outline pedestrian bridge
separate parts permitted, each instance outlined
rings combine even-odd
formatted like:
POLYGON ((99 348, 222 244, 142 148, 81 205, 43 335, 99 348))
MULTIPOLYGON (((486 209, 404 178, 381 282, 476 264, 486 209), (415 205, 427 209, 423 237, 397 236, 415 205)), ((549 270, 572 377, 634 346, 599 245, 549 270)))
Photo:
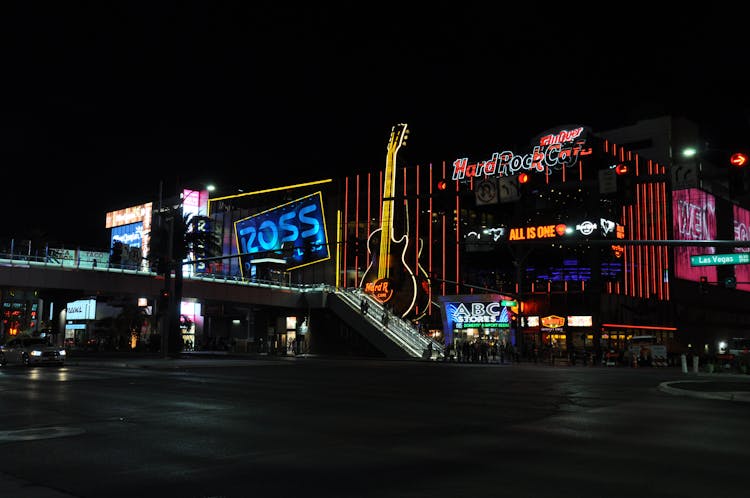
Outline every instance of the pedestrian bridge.
MULTIPOLYGON (((219 274, 195 274, 183 276, 183 296, 201 301, 207 300, 237 304, 248 304, 295 309, 312 309, 327 308, 350 327, 359 333, 388 358, 421 358, 431 342, 436 355, 441 355, 441 345, 419 333, 411 322, 392 316, 385 327, 380 318, 386 310, 375 300, 358 289, 344 289, 325 284, 298 284, 266 280, 251 280, 219 274), (371 312, 363 315, 360 310, 361 299, 369 300, 371 312)), ((0 287, 79 291, 86 295, 121 295, 156 298, 164 286, 164 277, 148 270, 83 265, 43 260, 15 255, 0 255, 0 287)))

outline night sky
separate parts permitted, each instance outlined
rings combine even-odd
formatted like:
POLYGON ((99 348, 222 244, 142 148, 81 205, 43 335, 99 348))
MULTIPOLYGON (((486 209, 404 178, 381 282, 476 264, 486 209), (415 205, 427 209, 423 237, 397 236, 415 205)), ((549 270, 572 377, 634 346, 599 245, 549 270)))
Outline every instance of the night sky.
POLYGON ((221 195, 383 168, 391 126, 402 121, 410 124, 410 139, 398 156, 409 164, 482 158, 504 148, 522 149, 535 134, 558 125, 579 124, 601 131, 669 113, 694 119, 702 125, 713 147, 750 147, 746 36, 724 13, 678 11, 656 18, 646 9, 629 14, 590 10, 566 3, 554 9, 531 2, 502 14, 497 6, 475 7, 433 1, 422 11, 379 3, 329 7, 309 3, 302 7, 284 6, 284 2, 52 2, 41 4, 19 1, 0 6, 4 98, 0 106, 4 220, 0 238, 26 238, 33 230, 63 244, 105 249, 108 245, 105 212, 158 198, 160 182, 168 193, 213 182, 221 195))

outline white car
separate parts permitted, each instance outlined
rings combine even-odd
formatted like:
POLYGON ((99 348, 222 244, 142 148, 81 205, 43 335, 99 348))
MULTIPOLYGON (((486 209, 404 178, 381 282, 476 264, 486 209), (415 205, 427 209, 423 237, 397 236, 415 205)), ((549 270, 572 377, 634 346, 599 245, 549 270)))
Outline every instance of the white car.
POLYGON ((26 366, 43 364, 64 365, 66 357, 66 352, 64 348, 52 345, 44 338, 29 337, 13 338, 0 347, 0 365, 11 364, 21 364, 26 366))

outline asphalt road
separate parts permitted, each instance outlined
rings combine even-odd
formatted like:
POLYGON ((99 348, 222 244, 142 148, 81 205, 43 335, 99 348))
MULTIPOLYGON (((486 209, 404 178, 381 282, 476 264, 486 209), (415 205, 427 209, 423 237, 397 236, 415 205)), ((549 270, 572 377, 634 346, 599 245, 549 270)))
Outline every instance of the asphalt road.
POLYGON ((672 369, 583 368, 534 365, 463 365, 413 361, 248 358, 219 360, 155 360, 129 365, 118 362, 74 361, 62 368, 1 368, 0 495, 19 498, 82 497, 300 497, 461 497, 466 496, 561 497, 692 497, 744 495, 747 487, 741 470, 750 455, 750 403, 681 395, 663 387, 679 382, 705 382, 672 369))

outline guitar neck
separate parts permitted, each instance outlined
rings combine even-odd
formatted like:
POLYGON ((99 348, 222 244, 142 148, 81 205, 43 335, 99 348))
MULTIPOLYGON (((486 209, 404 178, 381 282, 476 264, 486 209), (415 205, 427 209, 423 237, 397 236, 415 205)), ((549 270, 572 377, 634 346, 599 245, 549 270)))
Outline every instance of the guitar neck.
POLYGON ((395 170, 392 159, 389 155, 386 167, 383 204, 381 220, 381 233, 378 275, 379 278, 387 278, 389 275, 389 258, 392 233, 393 205, 393 201, 395 177, 395 170))
POLYGON ((404 144, 407 134, 407 129, 406 124, 401 124, 392 128, 388 149, 384 179, 383 205, 382 209, 380 247, 378 271, 378 279, 388 278, 390 273, 390 248, 393 235, 393 211, 396 175, 396 158, 399 148, 404 144))

